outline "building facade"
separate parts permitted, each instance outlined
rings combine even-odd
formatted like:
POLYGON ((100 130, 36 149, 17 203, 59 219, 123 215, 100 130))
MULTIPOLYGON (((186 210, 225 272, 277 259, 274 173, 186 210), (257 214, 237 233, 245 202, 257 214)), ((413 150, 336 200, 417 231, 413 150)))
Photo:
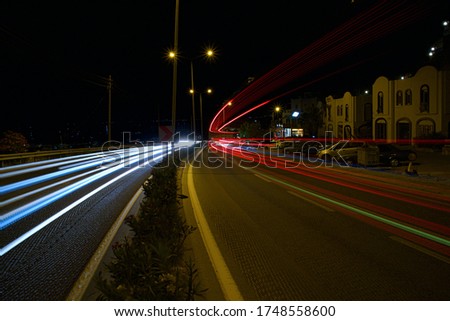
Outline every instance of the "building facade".
POLYGON ((363 138, 371 138, 372 134, 371 126, 372 124, 372 98, 369 94, 365 94, 357 96, 352 96, 350 92, 345 92, 342 98, 335 98, 331 95, 326 97, 326 106, 324 116, 324 128, 326 132, 333 134, 333 137, 346 139, 363 138))
POLYGON ((449 71, 440 71, 432 66, 424 66, 418 70, 414 76, 396 80, 390 80, 383 76, 377 78, 372 87, 373 138, 390 142, 413 143, 413 139, 428 139, 433 137, 437 134, 448 138, 450 130, 450 104, 449 97, 449 71))

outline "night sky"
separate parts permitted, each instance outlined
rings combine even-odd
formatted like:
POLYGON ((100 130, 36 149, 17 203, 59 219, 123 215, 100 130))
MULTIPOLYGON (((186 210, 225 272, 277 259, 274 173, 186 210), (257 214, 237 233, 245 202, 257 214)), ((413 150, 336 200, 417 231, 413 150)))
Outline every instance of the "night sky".
MULTIPOLYGON (((163 123, 171 118, 172 66, 165 57, 168 50, 173 47, 175 0, 123 1, 50 1, 1 1, 0 6, 0 132, 9 129, 20 131, 35 143, 74 142, 90 139, 104 140, 107 119, 107 101, 106 78, 111 74, 113 79, 112 102, 113 132, 123 130, 135 132, 143 139, 151 139, 155 134, 153 126, 159 118, 163 123)), ((274 1, 233 0, 219 1, 180 1, 177 119, 189 121, 192 109, 189 93, 190 77, 189 61, 194 58, 195 84, 197 89, 212 87, 215 93, 203 99, 204 117, 209 120, 222 105, 244 86, 248 77, 261 77, 287 59, 377 3, 369 0, 303 1, 282 0, 274 1), (208 45, 217 49, 217 57, 213 63, 197 59, 208 45)), ((316 72, 310 72, 311 80, 325 73, 342 69, 356 61, 367 61, 304 89, 329 94, 369 87, 379 75, 394 77, 401 73, 414 73, 416 68, 426 63, 428 49, 442 34, 442 20, 450 18, 447 1, 414 1, 425 4, 431 8, 400 29, 343 57, 324 65, 316 72)), ((406 6, 413 1, 398 1, 406 6)))

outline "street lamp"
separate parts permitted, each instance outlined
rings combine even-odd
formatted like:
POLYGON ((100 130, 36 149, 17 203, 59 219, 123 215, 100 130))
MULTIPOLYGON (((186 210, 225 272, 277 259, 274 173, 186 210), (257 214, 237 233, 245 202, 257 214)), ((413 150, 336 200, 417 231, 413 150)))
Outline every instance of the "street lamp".
MULTIPOLYGON (((205 52, 200 56, 196 57, 192 59, 190 59, 190 73, 191 87, 189 90, 190 94, 192 94, 192 129, 194 134, 194 138, 195 140, 196 132, 196 123, 195 106, 195 102, 194 95, 196 91, 195 89, 194 82, 194 60, 198 59, 199 58, 204 58, 208 60, 211 60, 215 58, 215 53, 214 49, 210 48, 209 48, 205 50, 205 52)), ((171 60, 177 61, 178 57, 177 53, 174 51, 169 51, 167 57, 171 60)))
MULTIPOLYGON (((203 129, 204 125, 203 120, 203 115, 202 98, 202 92, 199 93, 200 105, 200 113, 201 131, 201 135, 203 141, 204 139, 203 129)), ((212 89, 208 88, 205 92, 206 94, 210 94, 212 93, 212 89)))
MULTIPOLYGON (((212 89, 209 88, 204 91, 200 91, 198 92, 199 96, 200 110, 200 120, 201 134, 202 140, 204 139, 203 130, 204 125, 203 120, 203 101, 202 94, 210 94, 212 93, 212 89)), ((191 88, 189 91, 192 96, 193 115, 194 119, 194 134, 195 132, 195 108, 194 110, 195 102, 194 97, 196 92, 191 88)))
POLYGON ((272 121, 275 133, 276 132, 278 132, 278 128, 279 112, 281 111, 281 107, 278 105, 276 105, 273 110, 272 115, 272 121))
MULTIPOLYGON (((196 124, 195 105, 195 101, 194 96, 195 96, 194 75, 194 70, 193 63, 195 59, 191 59, 190 63, 191 83, 191 87, 190 92, 192 95, 192 108, 193 126, 194 140, 196 136, 196 124)), ((205 50, 204 54, 196 58, 204 58, 208 60, 210 60, 214 58, 215 54, 214 50, 211 48, 205 50)), ((201 128, 203 133, 203 131, 203 122, 201 121, 202 128, 201 128)), ((202 132, 202 140, 203 138, 203 134, 202 132)), ((201 100, 201 95, 200 98, 201 100)))

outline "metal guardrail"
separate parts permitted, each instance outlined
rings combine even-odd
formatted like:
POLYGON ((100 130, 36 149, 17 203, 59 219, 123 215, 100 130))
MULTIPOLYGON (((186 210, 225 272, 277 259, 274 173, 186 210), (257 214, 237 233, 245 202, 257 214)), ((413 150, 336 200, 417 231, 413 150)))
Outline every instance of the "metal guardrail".
POLYGON ((102 151, 102 148, 82 148, 78 149, 70 149, 47 151, 41 151, 21 153, 11 154, 0 154, 0 167, 5 167, 24 163, 35 162, 35 161, 51 159, 66 156, 86 153, 97 152, 102 151))

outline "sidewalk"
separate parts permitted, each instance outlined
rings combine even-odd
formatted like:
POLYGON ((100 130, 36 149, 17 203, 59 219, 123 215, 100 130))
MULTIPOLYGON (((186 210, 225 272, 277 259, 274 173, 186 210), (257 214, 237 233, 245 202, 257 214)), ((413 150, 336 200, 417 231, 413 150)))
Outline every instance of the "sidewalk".
MULTIPOLYGON (((417 150, 417 160, 413 164, 413 168, 417 173, 417 178, 431 182, 435 182, 442 183, 450 185, 450 155, 445 155, 439 151, 417 150)), ((395 168, 386 168, 386 172, 391 172, 389 173, 396 174, 407 175, 406 173, 407 165, 405 165, 395 168)))

